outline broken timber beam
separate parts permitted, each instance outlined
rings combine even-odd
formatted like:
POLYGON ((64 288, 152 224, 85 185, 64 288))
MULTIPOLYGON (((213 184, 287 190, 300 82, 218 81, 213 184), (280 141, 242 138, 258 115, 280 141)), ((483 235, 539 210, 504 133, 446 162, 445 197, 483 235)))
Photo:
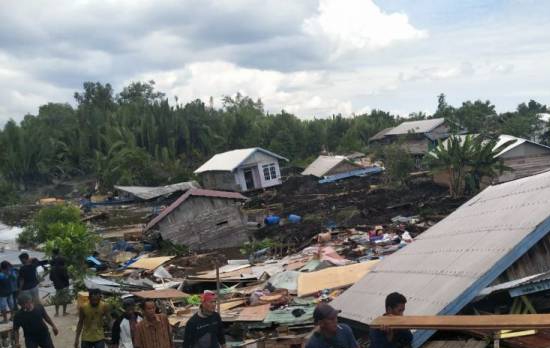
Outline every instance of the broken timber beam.
POLYGON ((384 327, 392 329, 415 329, 438 330, 520 330, 541 329, 550 328, 550 314, 518 314, 514 315, 466 315, 444 316, 382 316, 375 319, 370 325, 371 328, 379 328, 384 327))

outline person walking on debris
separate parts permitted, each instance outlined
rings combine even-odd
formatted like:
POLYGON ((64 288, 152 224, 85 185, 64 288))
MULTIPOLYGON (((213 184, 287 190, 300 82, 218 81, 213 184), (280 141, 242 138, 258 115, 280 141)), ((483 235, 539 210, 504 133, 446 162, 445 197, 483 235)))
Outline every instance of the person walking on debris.
POLYGON ((206 292, 201 295, 201 304, 198 312, 194 314, 188 322, 185 329, 183 348, 213 348, 226 347, 223 324, 220 315, 215 311, 216 305, 216 295, 211 292, 206 292))
MULTIPOLYGON (((412 342, 413 336, 410 330, 403 329, 399 330, 385 329, 373 329, 369 331, 370 348, 403 348, 410 347, 412 342)), ((402 316, 405 310, 405 306, 407 301, 404 295, 396 292, 393 292, 386 297, 385 304, 386 312, 383 316, 402 316)))
POLYGON ((36 258, 30 258, 28 253, 24 252, 19 255, 19 258, 22 263, 22 265, 19 271, 18 279, 19 291, 20 294, 27 294, 31 296, 33 300, 36 304, 40 303, 39 292, 39 283, 37 269, 41 264, 36 258))
POLYGON ((15 348, 20 348, 19 339, 19 328, 23 328, 26 348, 54 348, 54 346, 46 323, 50 325, 55 336, 58 336, 58 329, 49 316, 44 308, 41 304, 36 304, 31 296, 27 294, 21 294, 18 300, 21 307, 21 310, 16 313, 14 317, 13 327, 15 344, 15 348))
POLYGON ((172 338, 172 331, 166 315, 162 314, 156 314, 156 306, 154 300, 147 300, 142 304, 144 319, 136 325, 134 344, 134 348, 174 348, 174 344, 172 338))
POLYGON ((54 287, 56 291, 53 301, 55 305, 55 316, 59 316, 59 307, 63 307, 63 316, 67 315, 67 305, 72 302, 69 286, 69 275, 63 258, 59 257, 52 262, 52 268, 50 274, 50 279, 53 283, 54 287))
POLYGON ((313 315, 314 323, 317 327, 308 341, 305 348, 359 348, 359 346, 350 327, 345 324, 339 324, 337 317, 339 312, 327 303, 320 303, 315 309, 313 315))
POLYGON ((112 348, 135 348, 133 343, 135 336, 137 324, 143 319, 140 313, 135 311, 135 302, 131 299, 125 299, 123 302, 124 314, 113 323, 112 332, 112 348))
POLYGON ((0 264, 0 310, 2 313, 4 323, 8 322, 8 311, 10 314, 10 321, 13 316, 14 306, 12 294, 12 285, 10 271, 10 264, 6 261, 2 261, 0 264))
POLYGON ((74 347, 78 348, 81 334, 81 348, 105 348, 104 321, 110 321, 110 310, 108 305, 101 300, 101 293, 99 289, 89 289, 89 303, 82 306, 79 311, 79 318, 76 333, 74 347))

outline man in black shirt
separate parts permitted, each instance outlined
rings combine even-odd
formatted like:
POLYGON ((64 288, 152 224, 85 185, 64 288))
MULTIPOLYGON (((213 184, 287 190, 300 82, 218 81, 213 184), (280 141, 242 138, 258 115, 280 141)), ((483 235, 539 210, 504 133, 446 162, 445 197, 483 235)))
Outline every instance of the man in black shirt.
MULTIPOLYGON (((369 333, 370 348, 406 348, 411 346, 413 338, 413 336, 410 330, 371 329, 369 333)), ((386 297, 385 304, 386 312, 383 316, 402 316, 405 310, 405 305, 407 301, 404 295, 396 292, 390 294, 386 297)))
POLYGON ((185 330, 183 348, 215 348, 226 347, 225 343, 224 330, 222 321, 220 315, 215 311, 216 301, 216 297, 214 293, 206 292, 201 295, 201 305, 198 312, 192 316, 186 325, 185 330))
POLYGON ((31 259, 27 253, 24 252, 19 255, 19 258, 22 263, 22 265, 19 271, 18 279, 19 289, 19 294, 25 294, 30 295, 35 303, 40 303, 38 286, 39 282, 38 278, 37 269, 40 265, 39 261, 35 258, 31 259))
POLYGON ((59 307, 62 306, 63 308, 63 316, 67 315, 67 306, 72 300, 69 287, 69 275, 63 258, 59 257, 55 262, 52 262, 52 266, 50 274, 50 279, 53 283, 54 287, 56 291, 55 297, 53 298, 55 306, 55 316, 59 316, 59 307))
POLYGON ((13 330, 14 330, 15 346, 18 348, 20 347, 19 340, 19 328, 23 328, 25 340, 25 344, 27 348, 54 348, 49 331, 46 325, 47 322, 52 328, 53 333, 57 336, 58 330, 42 305, 34 303, 33 299, 28 294, 21 294, 19 297, 19 305, 21 306, 21 310, 16 313, 14 317, 13 330))

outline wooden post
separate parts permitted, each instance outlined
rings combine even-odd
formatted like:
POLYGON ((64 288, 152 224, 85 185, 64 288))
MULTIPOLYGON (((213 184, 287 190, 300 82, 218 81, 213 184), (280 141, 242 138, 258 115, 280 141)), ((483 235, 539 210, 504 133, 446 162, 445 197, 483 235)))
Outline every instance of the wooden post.
POLYGON ((496 331, 494 334, 494 348, 500 348, 500 331, 496 331))
POLYGON ((215 262, 216 268, 216 295, 217 299, 216 304, 216 310, 219 314, 220 312, 220 304, 221 300, 220 295, 220 285, 219 266, 217 261, 215 262))

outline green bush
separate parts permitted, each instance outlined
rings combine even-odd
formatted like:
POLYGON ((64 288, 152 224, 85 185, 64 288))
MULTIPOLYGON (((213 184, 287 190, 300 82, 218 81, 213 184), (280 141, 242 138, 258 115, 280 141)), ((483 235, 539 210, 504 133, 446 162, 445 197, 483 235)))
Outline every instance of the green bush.
POLYGON ((20 245, 27 246, 35 246, 55 237, 62 234, 63 226, 61 225, 72 223, 77 224, 81 224, 80 219, 80 210, 74 206, 66 204, 62 205, 44 206, 35 216, 29 225, 25 227, 24 231, 19 236, 17 241, 20 245))
POLYGON ((42 208, 33 219, 30 225, 25 228, 18 238, 19 245, 28 246, 35 246, 42 243, 46 243, 45 250, 50 255, 53 249, 59 249, 61 254, 64 256, 67 262, 69 271, 75 278, 80 278, 85 275, 86 263, 86 257, 92 254, 95 250, 96 244, 99 240, 98 236, 90 232, 85 224, 80 221, 80 212, 78 208, 70 205, 56 205, 42 208))

